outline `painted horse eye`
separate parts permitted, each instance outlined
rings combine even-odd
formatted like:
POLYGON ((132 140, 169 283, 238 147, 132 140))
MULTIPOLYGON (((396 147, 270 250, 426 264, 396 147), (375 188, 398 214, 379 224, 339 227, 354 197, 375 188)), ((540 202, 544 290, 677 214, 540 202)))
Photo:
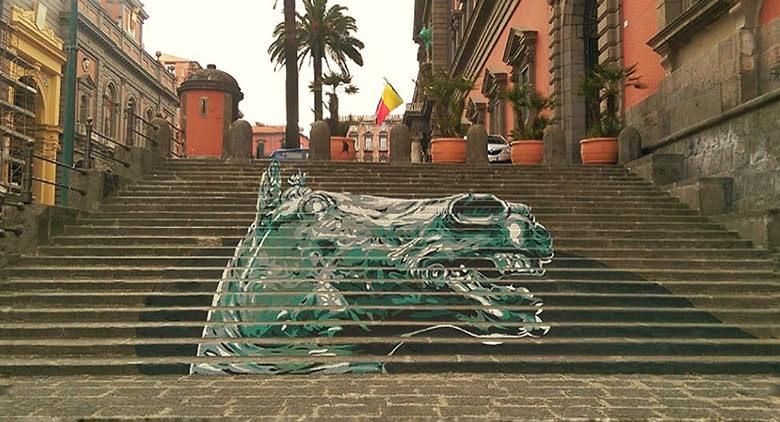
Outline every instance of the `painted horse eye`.
POLYGON ((492 195, 468 195, 452 203, 450 207, 450 213, 456 222, 464 224, 487 224, 492 223, 506 219, 509 215, 510 208, 508 204, 492 195))
POLYGON ((329 209, 333 205, 331 200, 327 197, 322 195, 314 195, 304 200, 301 204, 299 209, 302 213, 309 214, 319 214, 323 213, 329 209))

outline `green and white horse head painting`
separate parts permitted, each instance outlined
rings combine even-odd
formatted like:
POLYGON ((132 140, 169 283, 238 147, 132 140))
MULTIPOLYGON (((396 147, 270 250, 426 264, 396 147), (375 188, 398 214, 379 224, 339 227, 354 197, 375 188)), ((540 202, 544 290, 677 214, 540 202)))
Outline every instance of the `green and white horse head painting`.
MULTIPOLYGON (((318 339, 358 332, 370 335, 377 321, 405 321, 430 322, 429 326, 397 326, 399 338, 448 329, 485 340, 486 345, 500 344, 501 339, 546 335, 548 328, 541 324, 542 301, 520 285, 524 276, 540 276, 553 257, 552 240, 547 230, 537 222, 526 205, 507 202, 491 195, 469 193, 434 199, 410 200, 312 190, 305 186, 305 176, 299 173, 289 180, 290 187, 283 191, 280 164, 273 162, 262 177, 256 217, 224 273, 205 328, 198 356, 257 357, 250 363, 217 365, 193 364, 192 373, 289 373, 382 371, 381 362, 331 364, 327 365, 262 363, 264 357, 356 356, 365 353, 363 345, 321 346, 318 339), (268 339, 296 341, 268 343, 268 339)), ((400 343, 383 354, 396 353, 400 343)))

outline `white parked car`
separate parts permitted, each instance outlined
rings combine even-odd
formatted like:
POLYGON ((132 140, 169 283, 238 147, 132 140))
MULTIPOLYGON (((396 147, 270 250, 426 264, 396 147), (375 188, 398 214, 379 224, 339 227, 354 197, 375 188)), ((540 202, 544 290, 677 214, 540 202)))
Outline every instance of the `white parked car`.
POLYGON ((487 149, 488 159, 490 163, 507 163, 511 162, 511 149, 510 145, 504 137, 500 135, 489 135, 487 149))

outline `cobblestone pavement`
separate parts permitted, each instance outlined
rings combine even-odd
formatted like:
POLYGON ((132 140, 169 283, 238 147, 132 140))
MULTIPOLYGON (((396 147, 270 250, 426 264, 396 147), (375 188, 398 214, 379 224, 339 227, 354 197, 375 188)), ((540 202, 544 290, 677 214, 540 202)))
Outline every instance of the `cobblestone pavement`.
POLYGON ((644 376, 530 375, 415 374, 386 376, 261 377, 253 376, 219 377, 40 377, 0 379, 0 419, 49 420, 53 418, 72 419, 158 418, 165 419, 193 418, 250 420, 263 417, 299 419, 351 418, 360 419, 494 419, 517 420, 605 419, 622 420, 652 419, 665 420, 697 419, 716 420, 780 420, 780 378, 763 376, 644 376))

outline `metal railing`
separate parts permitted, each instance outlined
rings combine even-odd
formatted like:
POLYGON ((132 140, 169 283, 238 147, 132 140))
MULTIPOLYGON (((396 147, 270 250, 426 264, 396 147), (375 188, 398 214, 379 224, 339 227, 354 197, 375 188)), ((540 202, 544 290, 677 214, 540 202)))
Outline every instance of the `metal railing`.
POLYGON ((158 145, 157 141, 149 134, 155 133, 158 129, 158 127, 133 111, 133 108, 129 107, 126 109, 127 121, 127 144, 133 146, 143 146, 136 142, 138 137, 139 137, 150 144, 156 149, 158 145))
POLYGON ((107 167, 112 167, 114 163, 120 164, 125 167, 129 167, 130 163, 117 157, 116 152, 117 149, 130 150, 129 146, 119 142, 108 136, 102 134, 94 129, 93 119, 88 118, 85 124, 85 128, 84 133, 76 133, 77 145, 73 152, 82 156, 82 160, 73 160, 79 163, 78 167, 86 169, 91 169, 95 168, 95 158, 99 158, 107 162, 107 167))

